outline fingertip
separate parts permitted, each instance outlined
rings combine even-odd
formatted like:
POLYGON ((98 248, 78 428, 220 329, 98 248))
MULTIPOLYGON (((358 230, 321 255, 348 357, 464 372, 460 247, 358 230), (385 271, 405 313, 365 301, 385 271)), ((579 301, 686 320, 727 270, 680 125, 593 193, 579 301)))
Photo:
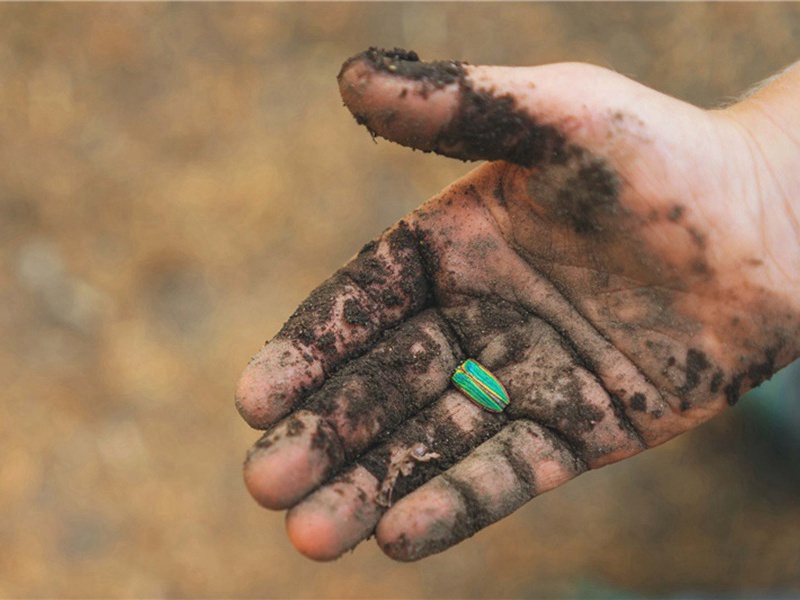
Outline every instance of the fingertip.
POLYGON ((414 561, 444 550, 449 547, 456 513, 446 501, 427 484, 401 500, 386 513, 376 527, 376 541, 384 553, 392 559, 404 562, 414 561))
POLYGON ((371 49, 346 61, 338 77, 340 91, 343 101, 359 123, 367 127, 372 133, 403 145, 423 150, 434 150, 439 132, 450 120, 458 105, 458 83, 463 77, 463 69, 458 62, 423 63, 415 53, 397 50, 389 51, 371 49))
POLYGON ((331 561, 340 557, 348 548, 344 546, 339 531, 339 524, 327 514, 317 511, 304 509, 301 505, 287 513, 285 525, 288 537, 293 545, 301 554, 315 561, 331 561))
POLYGON ((238 412, 248 425, 255 429, 266 429, 271 424, 281 411, 273 409, 263 400, 267 392, 261 378, 255 369, 248 366, 238 380, 235 395, 235 405, 238 412))
POLYGON ((356 468, 310 494, 288 512, 286 522, 287 531, 293 542, 303 554, 317 560, 332 560, 351 550, 374 533, 375 527, 382 513, 382 508, 374 501, 378 490, 374 476, 361 466, 356 468))
POLYGON ((322 367, 316 362, 310 361, 292 344, 284 340, 274 340, 261 349, 251 360, 245 368, 237 384, 235 396, 235 405, 242 418, 254 429, 266 429, 288 414, 305 391, 314 387, 323 377, 322 367))
POLYGON ((301 409, 280 423, 261 438, 247 456, 243 470, 246 487, 253 497, 264 507, 275 510, 286 509, 296 504, 330 475, 330 471, 341 463, 343 452, 336 433, 331 426, 312 413, 301 409))
POLYGON ((243 475, 245 484, 252 497, 262 506, 271 510, 282 510, 290 507, 299 499, 294 487, 289 483, 295 479, 298 466, 296 457, 282 455, 278 461, 271 456, 257 448, 248 456, 243 469, 243 475))
POLYGON ((418 544, 414 542, 414 538, 409 536, 399 524, 391 511, 381 519, 376 529, 376 541, 381 550, 388 556, 394 560, 405 562, 411 562, 422 557, 419 552, 418 544))
POLYGON ((302 450, 289 448, 278 452, 262 451, 257 447, 248 457, 243 468, 243 476, 246 488, 253 498, 262 506, 271 510, 283 510, 291 507, 301 500, 314 484, 309 482, 308 461, 302 450))

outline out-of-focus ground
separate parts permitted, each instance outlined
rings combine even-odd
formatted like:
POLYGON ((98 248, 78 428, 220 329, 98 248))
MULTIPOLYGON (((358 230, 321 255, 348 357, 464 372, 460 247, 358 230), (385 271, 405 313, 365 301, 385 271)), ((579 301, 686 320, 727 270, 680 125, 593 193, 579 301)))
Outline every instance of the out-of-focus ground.
MULTIPOLYGON (((777 447, 780 431, 747 401, 714 422, 644 455, 581 477, 451 551, 416 564, 393 564, 370 542, 334 564, 314 564, 296 553, 284 537, 282 514, 263 511, 249 498, 240 480, 241 458, 258 435, 241 422, 233 406, 233 386, 244 364, 310 290, 374 235, 471 167, 380 142, 376 146, 342 106, 334 78, 343 59, 371 45, 412 47, 424 57, 522 65, 578 59, 605 65, 685 100, 712 107, 800 57, 800 7, 796 4, 182 4, 106 4, 0 4, 0 382, 0 597, 72 596, 335 597, 606 597, 690 594, 752 596, 800 593, 800 491, 790 453, 777 447)), ((760 403, 777 407, 798 385, 785 377, 760 403)))

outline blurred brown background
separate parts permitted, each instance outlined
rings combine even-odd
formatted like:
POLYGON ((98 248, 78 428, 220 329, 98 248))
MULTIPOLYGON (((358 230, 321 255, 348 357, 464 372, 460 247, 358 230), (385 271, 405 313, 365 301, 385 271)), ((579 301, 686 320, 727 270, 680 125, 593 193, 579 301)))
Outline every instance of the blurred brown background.
POLYGON ((506 520, 443 555, 410 565, 392 563, 370 542, 334 564, 315 564, 296 554, 283 535, 283 515, 258 509, 241 485, 240 460, 257 435, 241 422, 232 404, 233 386, 246 360, 280 325, 307 292, 378 232, 471 167, 371 140, 342 107, 334 78, 344 58, 371 45, 414 48, 424 57, 522 65, 578 59, 608 66, 685 100, 710 106, 726 100, 800 57, 800 6, 796 4, 172 4, 0 4, 0 382, 0 597, 74 596, 315 597, 402 598, 431 597, 637 597, 680 594, 743 595, 800 594, 800 491, 784 453, 772 448, 773 430, 756 426, 746 402, 708 426, 647 454, 588 475, 537 500, 506 520))

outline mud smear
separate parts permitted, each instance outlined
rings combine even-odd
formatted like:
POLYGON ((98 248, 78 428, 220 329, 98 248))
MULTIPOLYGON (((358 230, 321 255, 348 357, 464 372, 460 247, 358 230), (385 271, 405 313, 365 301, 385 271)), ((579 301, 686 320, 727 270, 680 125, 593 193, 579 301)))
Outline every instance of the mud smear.
MULTIPOLYGON (((500 95, 474 88, 465 71, 463 61, 445 61, 423 62, 416 52, 399 49, 385 50, 374 47, 345 61, 338 77, 354 62, 363 61, 376 71, 389 74, 415 84, 415 93, 425 98, 433 90, 455 83, 459 89, 459 108, 453 117, 432 142, 432 152, 464 160, 504 160, 523 166, 530 167, 543 160, 564 161, 564 137, 552 126, 540 125, 526 113, 517 109, 515 100, 510 94, 500 95)), ((369 120, 363 115, 355 115, 357 122, 365 126, 369 120)))
MULTIPOLYGON (((317 369, 319 363, 329 377, 342 365, 372 348, 385 334, 385 330, 401 322, 430 304, 429 277, 423 265, 417 236, 404 221, 378 239, 368 243, 353 260, 314 290, 287 321, 275 338, 291 341, 307 365, 291 365, 306 372, 299 377, 318 382, 317 369)), ((317 388, 312 386, 301 392, 307 396, 317 388)))
MULTIPOLYGON (((597 329, 599 334, 624 353, 676 411, 684 412, 696 407, 718 406, 721 399, 732 405, 738 397, 796 357, 787 348, 797 348, 797 341, 788 341, 782 348, 782 360, 772 360, 776 340, 797 340, 798 317, 780 317, 788 304, 773 294, 742 282, 737 290, 723 289, 708 261, 706 235, 691 223, 689 210, 680 205, 646 218, 622 208, 617 199, 622 192, 612 177, 593 179, 600 184, 579 189, 574 186, 588 155, 575 153, 566 165, 540 166, 527 182, 531 206, 507 203, 514 229, 513 239, 519 243, 518 253, 597 329), (683 228, 688 243, 680 260, 666 262, 651 250, 640 229, 644 225, 652 227, 660 221, 683 228), (714 355, 703 345, 706 340, 718 340, 717 346, 728 350, 714 355), (573 233, 568 249, 559 241, 573 233), (580 268, 587 268, 593 275, 587 279, 580 268)), ((571 341, 567 331, 558 331, 592 372, 593 351, 571 341)), ((648 408, 644 397, 636 396, 621 404, 621 412, 642 413, 648 408)), ((657 428, 685 430, 699 424, 691 417, 681 426, 671 417, 657 428)), ((661 409, 650 412, 655 419, 663 416, 661 409)))
POLYGON ((334 275, 331 279, 325 282, 313 291, 309 296, 298 308, 283 327, 276 337, 300 342, 303 346, 310 346, 315 342, 318 336, 318 324, 327 325, 331 317, 336 300, 341 291, 341 279, 334 275))
POLYGON ((631 408, 636 411, 642 412, 646 410, 646 397, 641 393, 636 393, 631 397, 630 404, 631 408))
POLYGON ((724 390, 729 405, 735 405, 743 393, 757 386, 770 378, 783 364, 779 363, 778 356, 787 346, 784 342, 777 345, 766 349, 763 360, 753 362, 748 366, 746 370, 736 373, 724 390))
MULTIPOLYGON (((412 541, 402 534, 382 547, 395 559, 410 561, 440 552, 472 536, 480 530, 513 512, 537 495, 538 489, 535 472, 530 464, 519 455, 519 449, 512 440, 523 440, 527 437, 534 438, 533 444, 540 449, 547 448, 541 458, 561 465, 575 475, 585 471, 586 467, 562 446, 560 439, 551 435, 549 431, 528 421, 517 421, 509 426, 514 431, 506 430, 491 440, 490 458, 506 464, 517 484, 500 499, 487 497, 469 483, 452 472, 443 474, 440 479, 458 499, 460 505, 453 519, 448 519, 446 523, 432 524, 423 539, 412 541)), ((529 439, 522 443, 530 443, 529 439)))
POLYGON ((397 226, 382 237, 381 244, 373 241, 365 245, 354 260, 341 270, 342 275, 351 279, 381 306, 386 308, 405 307, 405 312, 412 314, 418 312, 429 303, 429 287, 420 251, 418 236, 405 221, 401 221, 397 226), (382 255, 380 246, 385 246, 387 250, 386 255, 382 255))
POLYGON ((289 418, 286 424, 286 433, 287 437, 295 437, 301 434, 306 428, 306 424, 296 416, 294 416, 289 418))
POLYGON ((687 394, 697 388, 700 383, 704 371, 708 370, 712 366, 703 352, 696 349, 692 348, 687 351, 685 370, 686 380, 684 384, 679 388, 678 392, 682 395, 687 394))
POLYGON ((600 161, 596 161, 578 169, 576 174, 566 182, 565 186, 558 193, 559 200, 557 213, 563 220, 571 220, 573 230, 578 234, 603 231, 605 218, 618 216, 620 210, 618 201, 619 191, 619 181, 615 174, 600 161))
POLYGON ((671 222, 676 222, 680 220, 685 210, 685 207, 681 205, 674 205, 669 211, 667 215, 668 220, 673 221, 671 222))
POLYGON ((606 440, 615 439, 622 441, 633 451, 644 446, 625 409, 616 395, 604 387, 602 378, 593 376, 599 387, 591 391, 586 388, 586 375, 593 372, 579 366, 572 351, 559 340, 559 334, 542 322, 535 325, 538 330, 551 329, 544 333, 530 355, 519 357, 522 364, 508 371, 504 382, 514 401, 506 410, 509 418, 530 420, 547 429, 579 463, 591 466, 608 454, 622 449, 606 440), (584 377, 578 376, 582 369, 584 377), (594 431, 602 425, 602 430, 594 431))
POLYGON ((337 465, 341 464, 345 459, 345 451, 338 436, 331 426, 323 420, 320 419, 310 441, 310 448, 321 452, 326 455, 327 459, 326 463, 330 472, 334 471, 337 465))
POLYGON ((435 146, 437 153, 465 160, 503 160, 526 167, 534 166, 545 159, 560 162, 566 159, 564 139, 555 128, 538 124, 529 116, 516 108, 516 101, 510 94, 498 96, 491 92, 473 89, 472 85, 464 76, 460 81, 460 97, 459 108, 452 120, 439 133, 435 146))
POLYGON ((337 78, 341 78, 342 74, 352 63, 363 60, 372 67, 375 71, 387 73, 401 77, 405 79, 422 83, 419 93, 426 94, 433 89, 440 89, 449 84, 462 81, 464 77, 463 61, 444 61, 422 62, 416 52, 396 48, 392 50, 386 50, 372 47, 367 50, 352 57, 344 62, 337 78))
POLYGON ((349 363, 330 378, 324 387, 310 398, 306 406, 308 410, 323 417, 339 431, 349 458, 357 457, 369 444, 376 443, 376 431, 385 436, 436 398, 448 387, 450 374, 462 357, 448 327, 435 311, 426 311, 397 329, 386 331, 377 345, 368 353, 349 363))
MULTIPOLYGON (((516 478, 521 495, 526 498, 532 498, 537 494, 536 479, 530 464, 521 459, 515 451, 513 444, 508 439, 504 439, 500 442, 502 455, 516 478)), ((537 435, 532 432, 531 435, 537 435)))
POLYGON ((394 448, 406 448, 424 444, 428 450, 438 454, 436 461, 419 462, 409 474, 396 480, 390 495, 385 499, 392 504, 434 477, 452 467, 471 451, 500 430, 507 422, 504 416, 487 413, 479 417, 481 421, 480 425, 468 431, 464 430, 449 417, 443 417, 433 408, 420 413, 412 420, 408 422, 394 435, 390 444, 379 446, 357 460, 359 464, 369 471, 380 483, 387 480, 393 460, 394 448))
POLYGON ((344 308, 344 317, 347 323, 354 325, 359 325, 364 326, 369 325, 371 321, 369 313, 357 301, 352 298, 350 298, 345 301, 344 308))
POLYGON ((493 370, 518 360, 531 343, 530 336, 526 335, 524 328, 529 319, 528 315, 509 302, 499 298, 476 298, 470 296, 459 300, 464 304, 445 307, 443 312, 467 355, 471 357, 479 357, 492 337, 502 336, 503 342, 502 355, 493 358, 486 366, 493 370))

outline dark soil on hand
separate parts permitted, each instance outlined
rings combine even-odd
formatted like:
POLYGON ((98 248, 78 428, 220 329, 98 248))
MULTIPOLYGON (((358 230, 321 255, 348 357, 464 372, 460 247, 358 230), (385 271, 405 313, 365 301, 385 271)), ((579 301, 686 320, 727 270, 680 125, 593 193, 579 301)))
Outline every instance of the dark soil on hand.
MULTIPOLYGON (((433 152, 464 160, 503 160, 524 166, 531 166, 543 160, 564 160, 564 138, 554 127, 539 124, 525 112, 518 109, 515 100, 510 94, 498 95, 493 92, 474 89, 463 66, 469 64, 459 61, 445 61, 423 62, 416 52, 401 49, 385 50, 373 47, 348 59, 343 65, 340 75, 355 61, 364 61, 376 71, 389 74, 417 84, 415 92, 426 98, 433 90, 452 84, 458 84, 460 97, 459 109, 451 120, 439 133, 433 147, 433 152)), ((366 126, 369 120, 362 115, 356 115, 357 122, 366 126)))
POLYGON ((446 61, 422 62, 416 52, 395 48, 391 50, 386 50, 375 47, 371 48, 348 59, 342 66, 339 76, 355 61, 364 60, 377 71, 399 76, 409 80, 422 82, 429 88, 439 89, 451 83, 463 81, 464 76, 463 61, 446 61))

